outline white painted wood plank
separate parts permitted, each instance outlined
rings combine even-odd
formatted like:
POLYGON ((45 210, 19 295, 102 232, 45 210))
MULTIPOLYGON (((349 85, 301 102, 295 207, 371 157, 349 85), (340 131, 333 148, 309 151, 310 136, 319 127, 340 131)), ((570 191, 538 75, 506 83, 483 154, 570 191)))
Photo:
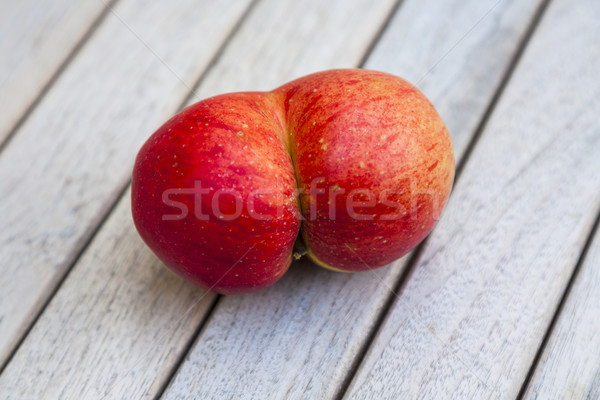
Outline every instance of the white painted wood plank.
POLYGON ((249 4, 249 0, 231 2, 183 0, 150 3, 140 0, 122 0, 57 81, 0 155, 0 206, 4 211, 0 232, 0 258, 3 264, 3 272, 0 276, 0 365, 2 364, 76 256, 93 230, 129 179, 135 153, 149 134, 175 111, 249 4))
POLYGON ((525 394, 524 399, 600 399, 600 325, 600 232, 596 232, 595 236, 560 314, 525 394))
POLYGON ((426 0, 421 2, 415 1, 403 1, 401 11, 389 28, 387 33, 377 44, 372 55, 364 67, 392 72, 414 83, 432 102, 442 117, 452 137, 456 158, 460 158, 471 141, 473 133, 481 121, 481 117, 491 102, 493 90, 499 86, 513 54, 528 25, 532 15, 542 2, 535 0, 518 0, 507 6, 505 1, 490 0, 468 3, 458 0, 446 1, 426 0))
MULTIPOLYGON (((306 262, 294 264, 280 282, 265 291, 242 297, 227 296, 221 300, 202 334, 165 393, 166 399, 179 398, 336 398, 344 379, 391 293, 390 288, 401 273, 405 260, 401 260, 386 268, 369 273, 347 274, 329 272, 306 262)), ((447 88, 433 101, 443 106, 450 99, 463 99, 446 106, 451 112, 450 118, 456 135, 472 135, 538 4, 530 2, 502 3, 470 33, 476 37, 461 42, 438 66, 441 70, 428 75, 421 83, 433 88, 439 86, 447 88), (456 72, 466 66, 470 69, 472 76, 456 72), (471 66, 474 57, 480 62, 471 66), (463 104, 474 104, 468 110, 463 104)), ((367 63, 370 68, 383 68, 398 75, 408 70, 420 78, 490 9, 492 3, 483 8, 480 1, 435 3, 441 10, 428 14, 433 2, 405 0, 367 63), (424 50, 420 43, 436 42, 436 39, 444 41, 436 46, 436 55, 420 57, 424 50), (461 22, 460 28, 447 16, 448 12, 461 22), (395 61, 386 64, 387 57, 394 57, 395 61), (406 38, 421 38, 417 42, 406 38), (427 17, 426 25, 419 22, 427 17)), ((235 79, 224 69, 219 82, 235 79)), ((465 146, 461 146, 456 155, 462 155, 465 146)))
MULTIPOLYGON (((118 398, 154 397, 173 368, 186 340, 193 340, 193 327, 197 325, 214 295, 190 287, 168 272, 137 237, 130 218, 130 198, 127 192, 117 208, 66 279, 0 377, 0 397, 31 398, 95 398, 99 397, 118 398), (202 298, 202 302, 196 305, 197 298, 202 298), (26 386, 22 382, 36 382, 26 386)), ((307 64, 295 63, 281 70, 281 61, 292 54, 321 53, 321 69, 339 62, 352 63, 361 56, 394 2, 390 1, 354 15, 353 24, 363 26, 359 31, 348 25, 344 9, 364 9, 370 4, 364 0, 340 0, 323 5, 320 1, 304 1, 301 12, 296 3, 288 2, 286 10, 279 0, 269 0, 256 5, 224 53, 230 54, 231 48, 238 49, 236 43, 247 40, 248 31, 265 41, 277 35, 283 35, 280 51, 273 52, 273 70, 267 73, 288 76, 300 73, 307 64), (323 26, 323 32, 337 32, 330 42, 319 39, 318 30, 314 40, 307 40, 297 36, 297 27, 323 18, 335 26, 323 26), (346 50, 344 60, 330 44, 339 41, 340 36, 364 46, 346 50), (321 52, 324 46, 331 52, 321 52)), ((238 68, 239 59, 253 60, 262 47, 247 46, 233 58, 224 55, 214 69, 238 68)), ((217 76, 211 74, 202 81, 202 85, 209 85, 217 76)))
POLYGON ((347 398, 409 398, 496 399, 515 398, 522 385, 600 208, 600 134, 597 117, 600 112, 600 47, 595 45, 600 34, 600 3, 593 0, 580 1, 577 8, 569 1, 557 0, 551 3, 517 67, 455 189, 440 223, 427 243, 408 282, 384 322, 347 392, 347 398))
POLYGON ((253 14, 253 20, 242 27, 239 34, 228 46, 216 66, 210 70, 197 91, 198 97, 203 98, 232 91, 271 90, 293 79, 324 69, 356 67, 357 62, 364 54, 392 9, 397 0, 386 0, 370 3, 363 0, 346 3, 337 0, 332 4, 320 4, 313 0, 265 2, 257 6, 260 10, 253 14), (260 28, 259 18, 263 18, 263 25, 270 18, 281 18, 287 20, 277 33, 260 28))
POLYGON ((131 219, 130 203, 124 200, 119 206, 65 282, 31 333, 32 340, 28 339, 0 378, 0 397, 19 399, 98 399, 102 398, 123 399, 153 398, 162 386, 180 357, 205 312, 215 297, 186 282, 165 268, 163 264, 147 251, 132 224, 123 222, 131 219))
POLYGON ((15 125, 38 96, 89 29, 106 8, 101 0, 86 0, 82 1, 66 0, 40 1, 36 0, 24 0, 22 1, 4 1, 0 13, 0 143, 2 143, 15 125))

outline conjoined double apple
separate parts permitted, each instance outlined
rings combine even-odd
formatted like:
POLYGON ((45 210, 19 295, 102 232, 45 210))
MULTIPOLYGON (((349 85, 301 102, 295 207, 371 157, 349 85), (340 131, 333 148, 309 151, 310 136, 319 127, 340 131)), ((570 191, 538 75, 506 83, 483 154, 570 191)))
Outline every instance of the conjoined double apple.
POLYGON ((159 128, 141 148, 135 162, 132 185, 132 212, 136 227, 145 242, 167 266, 194 283, 215 292, 229 294, 246 293, 270 286, 284 274, 290 265, 297 240, 314 263, 331 270, 350 272, 368 270, 388 264, 410 251, 432 230, 447 200, 454 177, 454 160, 451 140, 445 125, 432 105, 420 91, 404 80, 386 73, 356 69, 343 69, 320 72, 295 80, 269 92, 230 93, 206 99, 184 109, 159 128))

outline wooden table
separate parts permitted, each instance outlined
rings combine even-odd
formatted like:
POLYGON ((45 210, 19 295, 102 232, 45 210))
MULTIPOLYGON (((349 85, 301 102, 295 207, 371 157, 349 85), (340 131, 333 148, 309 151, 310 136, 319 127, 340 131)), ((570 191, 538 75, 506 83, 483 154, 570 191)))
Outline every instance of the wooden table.
POLYGON ((600 384, 600 174, 600 3, 596 0, 376 0, 202 0, 147 1, 143 0, 27 0, 4 3, 0 15, 0 200, 3 213, 0 234, 0 399, 192 398, 205 399, 600 399, 600 384), (391 72, 411 80, 431 99, 448 125, 454 143, 458 174, 449 203, 433 233, 416 251, 387 267, 358 274, 329 273, 305 261, 296 263, 277 285, 253 295, 218 296, 188 284, 165 268, 140 240, 130 217, 129 184, 134 155, 147 137, 180 107, 211 95, 229 91, 269 89, 307 73, 330 68, 358 66, 391 72))

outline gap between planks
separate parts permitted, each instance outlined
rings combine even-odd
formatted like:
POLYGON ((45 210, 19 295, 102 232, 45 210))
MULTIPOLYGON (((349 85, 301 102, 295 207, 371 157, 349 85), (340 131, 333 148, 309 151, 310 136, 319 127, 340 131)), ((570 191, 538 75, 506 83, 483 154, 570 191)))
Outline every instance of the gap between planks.
POLYGON ((600 219, 600 209, 594 223, 587 238, 579 258, 558 305, 546 332, 532 362, 531 367, 526 376, 517 397, 517 400, 523 400, 532 381, 534 375, 540 364, 541 359, 555 330, 559 319, 564 310, 565 304, 571 294, 572 288, 585 262, 593 242, 599 231, 600 219))
MULTIPOLYGON (((462 172, 476 146, 497 103, 509 82, 512 75, 523 53, 535 31, 548 5, 551 0, 544 0, 539 6, 530 23, 516 51, 511 60, 501 81, 493 95, 470 141, 465 150, 464 154, 457 164, 454 185, 460 178, 462 172)), ((360 351, 357 359, 345 379, 339 393, 336 397, 337 400, 343 399, 364 358, 381 328, 386 316, 402 293, 405 285, 414 271, 424 247, 428 240, 428 235, 418 246, 413 252, 404 270, 395 283, 391 294, 377 319, 377 321, 360 351)))
MULTIPOLYGON (((590 228, 587 228, 582 231, 581 234, 583 236, 583 240, 579 243, 577 242, 572 245, 576 248, 572 250, 578 252, 574 253, 580 255, 574 259, 572 264, 569 264, 569 266, 575 266, 575 272, 570 271, 568 276, 571 277, 564 281, 564 286, 561 285, 560 289, 566 288, 567 292, 572 283, 573 279, 573 275, 576 275, 577 271, 577 266, 583 261, 581 260, 585 258, 585 254, 589 245, 589 243, 593 236, 594 230, 593 226, 597 226, 598 222, 598 211, 595 206, 594 209, 589 210, 591 215, 583 221, 589 221, 590 228), (588 244, 586 244, 586 237, 587 241, 588 244), (594 221, 594 217, 596 218, 594 221), (582 251, 583 248, 583 253, 582 251)), ((541 329, 540 330, 542 331, 539 337, 542 338, 546 332, 546 336, 548 335, 547 330, 548 325, 551 327, 553 323, 551 321, 557 318, 557 311, 556 313, 557 308, 552 307, 548 312, 549 316, 550 316, 549 320, 549 324, 541 329)), ((564 299, 565 294, 562 289, 556 296, 557 302, 561 299, 561 293, 564 299)), ((388 358, 394 356, 400 357, 401 354, 391 352, 392 356, 388 354, 388 358)), ((393 329, 395 328, 391 328, 387 330, 388 336, 392 335, 393 329)), ((556 18, 558 11, 554 10, 552 16, 556 18)), ((545 11, 546 5, 547 7, 548 2, 544 2, 546 3, 542 7, 542 11, 545 11)), ((523 376, 527 375, 527 369, 525 369, 523 376)), ((538 24, 541 18, 541 13, 538 17, 538 24)), ((363 371, 363 379, 366 376, 365 371, 363 371)), ((541 154, 546 148, 542 148, 540 152, 541 154)), ((377 355, 372 355, 372 358, 376 359, 377 355)), ((549 29, 547 25, 544 25, 544 28, 549 29)), ((566 5, 563 2, 563 9, 566 5)), ((527 60, 531 62, 531 57, 527 60)), ((387 347, 385 346, 379 346, 381 351, 381 347, 387 347)), ((543 31, 547 34, 548 30, 543 31)), ((541 48, 537 47, 535 48, 538 50, 541 48)), ((535 43, 539 45, 539 41, 535 43)), ((522 74, 518 76, 522 78, 522 74)), ((588 225, 586 222, 585 226, 587 227, 588 225)), ((539 347, 543 348, 543 344, 539 347)), ((590 22, 588 19, 586 22, 590 22)), ((581 81, 578 82, 581 84, 581 81)), ((516 175, 519 176, 519 173, 516 175)), ((543 22, 546 23, 546 21, 543 22)), ((489 142, 486 143, 489 144, 489 142)), ((478 366, 481 367, 481 365, 478 366)), ((565 21, 560 21, 563 22, 565 21)), ((563 28, 564 30, 564 25, 563 28)), ((530 36, 531 38, 531 33, 530 36)), ((528 64, 529 65, 532 63, 528 64)), ((510 92, 513 93, 515 92, 510 92)), ((535 156, 534 159, 535 161, 535 156)), ((394 345, 389 345, 392 346, 394 345)), ((485 381, 484 384, 485 386, 485 381)))
POLYGON ((363 68, 376 47, 377 43, 383 36, 386 31, 389 27, 393 19, 399 11, 404 0, 396 0, 395 4, 392 8, 383 22, 379 30, 374 36, 361 59, 358 63, 358 68, 363 68))

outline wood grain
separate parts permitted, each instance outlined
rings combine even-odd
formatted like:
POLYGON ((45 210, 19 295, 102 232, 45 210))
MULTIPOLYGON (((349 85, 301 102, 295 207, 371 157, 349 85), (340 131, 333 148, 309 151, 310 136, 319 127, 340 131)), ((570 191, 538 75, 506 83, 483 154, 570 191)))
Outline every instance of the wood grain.
POLYGON ((447 398, 460 399, 516 398, 555 311, 600 207, 600 134, 596 117, 600 111, 600 81, 597 77, 600 66, 600 47, 596 46, 599 30, 600 4, 592 0, 578 2, 578 8, 568 1, 558 0, 551 3, 517 67, 462 175, 438 226, 426 245, 405 287, 389 313, 349 388, 346 398, 447 398))
POLYGON ((205 312, 215 297, 184 281, 172 273, 145 248, 132 224, 123 222, 131 220, 129 202, 122 202, 96 238, 90 249, 80 260, 32 331, 28 339, 0 378, 0 398, 35 399, 153 398, 168 377, 173 365, 177 362, 205 312))
MULTIPOLYGON (((165 394, 166 399, 179 398, 332 398, 338 395, 344 380, 391 294, 390 289, 403 270, 404 259, 386 268, 363 274, 343 274, 326 271, 306 262, 294 265, 276 285, 264 291, 248 296, 223 298, 165 394)), ((448 99, 461 98, 446 108, 459 116, 450 115, 456 135, 472 135, 509 62, 537 5, 533 3, 502 3, 470 33, 476 37, 456 44, 490 7, 484 9, 478 1, 447 4, 454 18, 442 12, 430 12, 433 2, 405 1, 385 32, 367 63, 370 68, 384 67, 390 72, 401 74, 410 69, 412 76, 421 77, 455 45, 454 50, 462 57, 447 57, 436 66, 442 70, 427 75, 421 83, 430 87, 444 86, 450 93, 443 92, 443 98, 448 99), (444 39, 436 48, 437 54, 424 57, 422 44, 444 39), (478 85, 469 82, 469 76, 458 71, 468 65, 478 85), (462 30, 454 26, 454 19, 461 21, 462 30), (387 56, 396 60, 384 65, 387 56), (464 104, 476 104, 472 109, 464 108, 464 104), (478 64, 470 65, 473 58, 478 59, 478 64), (420 38, 412 42, 407 38, 420 38)), ((435 104, 444 105, 443 99, 432 98, 435 104)))
POLYGON ((208 0, 200 5, 195 0, 179 0, 149 4, 140 0, 124 0, 118 4, 53 86, 0 155, 0 205, 5 211, 0 228, 0 258, 4 264, 0 279, 0 365, 4 362, 109 208, 128 182, 135 153, 145 138, 176 110, 249 4, 249 0, 224 3, 216 0, 208 0))
MULTIPOLYGON (((192 288, 170 274, 137 237, 130 218, 129 193, 125 193, 117 207, 66 279, 0 377, 0 397, 29 398, 153 398, 158 394, 178 362, 186 344, 193 339, 194 333, 214 295, 192 288), (22 382, 35 382, 27 386, 22 382)), ((237 50, 239 41, 246 41, 248 32, 256 32, 259 39, 267 42, 269 37, 283 36, 281 47, 272 53, 274 69, 266 74, 287 77, 303 72, 315 61, 294 63, 281 70, 282 60, 294 54, 300 59, 302 54, 320 54, 320 69, 339 63, 351 63, 361 56, 392 6, 394 1, 382 2, 375 8, 366 0, 346 0, 330 1, 325 5, 319 1, 303 1, 301 7, 289 1, 286 9, 279 0, 270 0, 256 4, 214 67, 221 70, 252 69, 252 65, 238 65, 242 59, 254 60, 261 47, 245 46, 242 54, 231 54, 230 46, 237 50), (346 59, 333 46, 343 46, 345 42, 340 38, 364 45, 344 52, 346 59), (313 40, 298 35, 298 25, 315 31, 313 40), (320 33, 337 32, 331 41, 324 41, 320 33), (354 15, 349 26, 350 10, 364 10, 354 15), (327 27, 320 23, 325 20, 330 21, 327 27)), ((210 74, 202 80, 201 88, 215 79, 224 79, 228 76, 210 74)))
POLYGON ((200 99, 215 95, 234 91, 271 90, 291 80, 317 71, 326 69, 355 67, 370 45, 373 40, 377 39, 377 32, 391 12, 397 0, 387 0, 375 2, 359 1, 354 0, 347 4, 337 0, 332 4, 319 4, 311 0, 289 2, 264 1, 257 5, 258 10, 251 15, 251 21, 241 27, 239 34, 227 46, 215 66, 208 71, 200 86, 195 91, 200 99), (259 25, 276 18, 285 20, 277 33, 264 29, 256 29, 259 25))
POLYGON ((563 307, 525 394, 524 399, 600 399, 600 354, 597 350, 600 346, 600 232, 597 231, 563 307))
POLYGON ((3 2, 0 17, 0 144, 4 141, 20 119, 40 94, 75 48, 105 9, 103 1, 93 0, 77 1, 71 0, 41 1, 33 0, 3 2))
POLYGON ((540 5, 541 1, 520 0, 508 5, 504 1, 490 0, 468 3, 469 10, 464 10, 466 3, 456 0, 440 2, 434 0, 416 1, 403 1, 401 10, 394 19, 385 35, 377 43, 371 55, 365 63, 366 68, 390 71, 414 83, 432 102, 442 117, 451 135, 457 160, 463 155, 481 121, 482 116, 491 103, 493 90, 499 86, 506 72, 510 61, 534 13, 540 5))

